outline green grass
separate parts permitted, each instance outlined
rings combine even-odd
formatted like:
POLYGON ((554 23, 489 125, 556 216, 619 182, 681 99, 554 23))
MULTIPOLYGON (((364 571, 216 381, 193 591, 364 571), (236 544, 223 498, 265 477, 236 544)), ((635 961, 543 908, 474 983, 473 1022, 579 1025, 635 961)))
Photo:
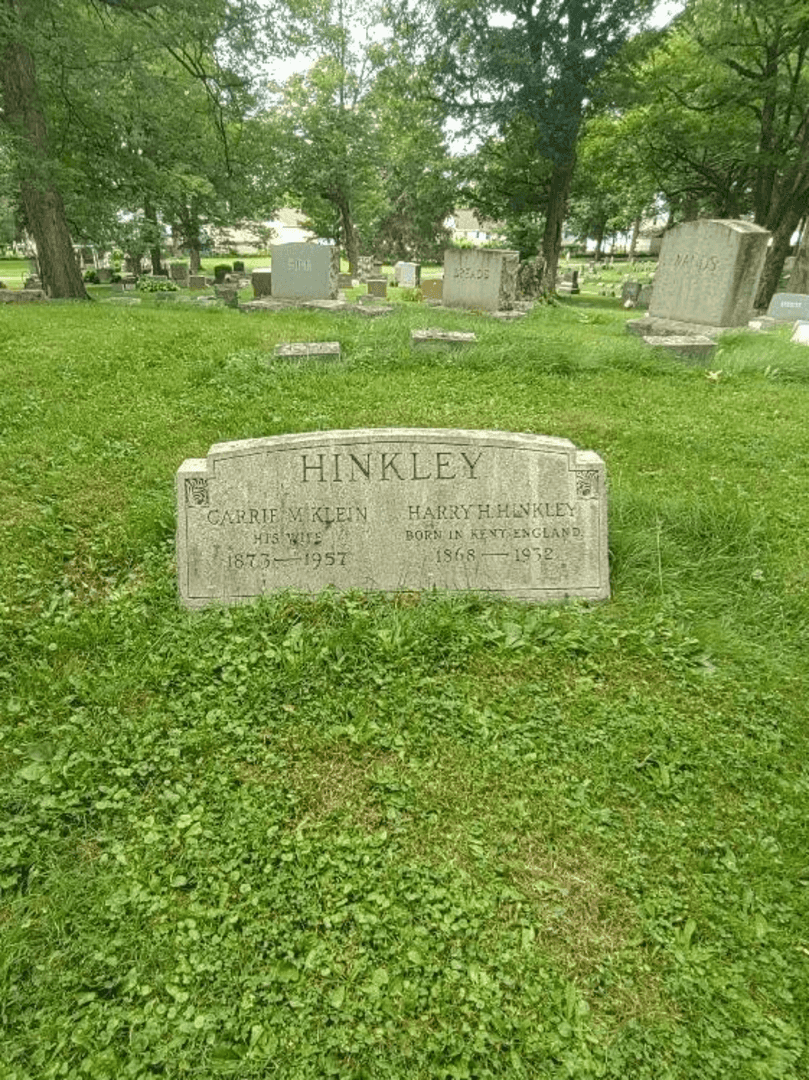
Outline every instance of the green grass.
POLYGON ((809 736, 807 728, 809 365, 785 328, 770 336, 729 335, 706 368, 653 353, 627 334, 615 300, 577 296, 505 327, 486 317, 401 304, 385 319, 298 312, 248 316, 229 310, 65 304, 0 309, 0 888, 0 1076, 9 1080, 254 1077, 451 1078, 798 1080, 809 1075, 809 736), (604 456, 610 482, 611 601, 544 608, 465 596, 279 595, 240 609, 180 610, 173 570, 174 474, 183 458, 203 456, 214 441, 308 430, 390 425, 495 428, 563 436, 604 456), (340 340, 344 361, 330 366, 265 364, 279 340, 340 340), (466 353, 411 354, 409 330, 432 325, 476 331, 480 343, 466 353))

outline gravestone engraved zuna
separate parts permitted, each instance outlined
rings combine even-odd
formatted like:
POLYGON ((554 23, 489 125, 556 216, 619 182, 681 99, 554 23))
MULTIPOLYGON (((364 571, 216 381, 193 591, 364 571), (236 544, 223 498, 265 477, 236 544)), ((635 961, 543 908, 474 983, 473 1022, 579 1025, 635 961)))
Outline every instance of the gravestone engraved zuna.
POLYGON ((339 252, 336 246, 311 243, 289 243, 273 247, 271 290, 273 297, 308 300, 315 299, 338 299, 339 252))
POLYGON ((392 428, 315 432, 220 443, 211 447, 206 458, 185 460, 177 473, 178 526, 177 535, 178 581, 182 604, 194 608, 214 603, 234 604, 283 589, 316 593, 328 587, 393 592, 436 589, 481 592, 540 602, 576 597, 601 600, 609 596, 606 475, 603 461, 595 452, 579 450, 568 439, 494 431, 392 428))

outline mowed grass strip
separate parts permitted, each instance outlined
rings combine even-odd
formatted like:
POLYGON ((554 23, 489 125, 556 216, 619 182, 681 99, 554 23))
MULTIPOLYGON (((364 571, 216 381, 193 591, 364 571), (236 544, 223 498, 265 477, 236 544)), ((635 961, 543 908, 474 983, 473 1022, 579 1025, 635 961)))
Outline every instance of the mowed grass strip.
POLYGON ((486 316, 400 304, 384 319, 297 312, 268 316, 151 306, 57 305, 0 311, 1 704, 0 937, 2 1074, 14 1080, 66 1077, 514 1077, 797 1078, 809 1073, 809 914, 807 690, 807 384, 802 353, 781 329, 771 336, 732 335, 705 368, 660 357, 626 334, 615 301, 579 296, 504 327, 486 316), (461 596, 280 595, 240 609, 179 610, 173 574, 174 472, 184 458, 203 456, 213 441, 310 430, 394 425, 496 428, 564 436, 604 456, 610 480, 611 602, 540 607, 461 596), (340 340, 340 365, 282 365, 271 355, 281 340, 340 340), (479 343, 464 353, 411 353, 411 328, 474 329, 479 343))

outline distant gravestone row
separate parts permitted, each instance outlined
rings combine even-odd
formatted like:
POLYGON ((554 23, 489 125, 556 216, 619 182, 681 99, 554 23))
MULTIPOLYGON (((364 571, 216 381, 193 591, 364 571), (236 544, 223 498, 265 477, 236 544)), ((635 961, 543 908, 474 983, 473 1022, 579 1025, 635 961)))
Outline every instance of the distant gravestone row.
POLYGON ((179 592, 184 605, 194 609, 213 603, 236 604, 280 590, 293 589, 315 594, 328 587, 393 592, 438 589, 487 593, 534 601, 555 601, 573 596, 596 600, 609 597, 606 472, 602 458, 563 439, 495 431, 392 428, 308 433, 215 444, 204 459, 187 459, 177 472, 177 547, 179 592))

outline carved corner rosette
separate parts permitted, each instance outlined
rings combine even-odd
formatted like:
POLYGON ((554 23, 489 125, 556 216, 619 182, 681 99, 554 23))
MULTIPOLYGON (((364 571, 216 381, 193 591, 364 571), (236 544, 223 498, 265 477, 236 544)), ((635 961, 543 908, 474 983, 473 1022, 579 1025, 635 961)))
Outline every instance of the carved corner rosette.
POLYGON ((186 506, 199 508, 210 506, 209 485, 208 479, 203 477, 185 477, 185 496, 186 506))
POLYGON ((583 470, 576 470, 576 492, 577 498, 584 499, 598 499, 601 493, 601 488, 599 471, 595 469, 587 469, 583 470))

